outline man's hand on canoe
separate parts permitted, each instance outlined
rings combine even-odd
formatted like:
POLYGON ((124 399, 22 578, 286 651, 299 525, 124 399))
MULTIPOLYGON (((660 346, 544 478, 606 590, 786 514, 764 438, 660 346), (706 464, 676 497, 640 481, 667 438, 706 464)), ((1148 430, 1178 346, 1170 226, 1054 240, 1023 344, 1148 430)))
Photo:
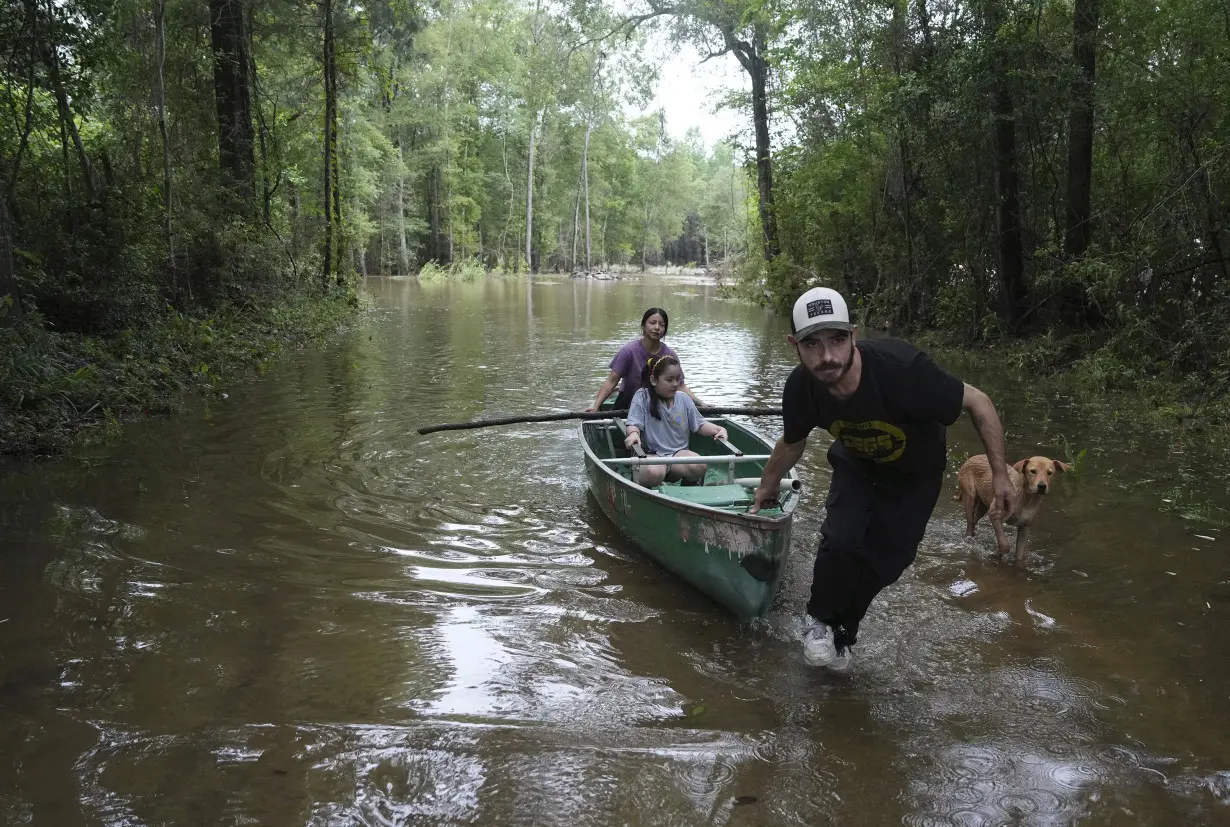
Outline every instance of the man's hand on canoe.
POLYGON ((777 503, 780 493, 780 479, 776 480, 769 480, 764 477, 755 492, 753 505, 747 513, 752 514, 758 513, 763 507, 767 507, 771 503, 777 503))

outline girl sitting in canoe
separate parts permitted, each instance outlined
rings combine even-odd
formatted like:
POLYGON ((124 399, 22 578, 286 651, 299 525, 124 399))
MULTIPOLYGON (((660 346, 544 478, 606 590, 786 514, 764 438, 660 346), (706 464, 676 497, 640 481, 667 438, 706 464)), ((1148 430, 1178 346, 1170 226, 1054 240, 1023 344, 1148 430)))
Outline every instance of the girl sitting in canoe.
MULTIPOLYGON (((596 411, 615 389, 618 383, 620 390, 613 407, 619 410, 627 410, 635 393, 642 386, 644 374, 650 358, 660 356, 672 356, 678 359, 677 353, 661 341, 667 334, 669 319, 665 310, 655 307, 645 311, 641 319, 642 337, 622 346, 610 363, 611 371, 601 386, 593 404, 585 410, 591 412, 596 411)), ((702 404, 684 383, 681 372, 679 389, 697 405, 702 404)))
MULTIPOLYGON (((648 454, 659 456, 699 456, 688 449, 689 437, 693 432, 723 440, 727 438, 727 430, 707 421, 699 413, 692 399, 683 391, 682 374, 678 358, 671 354, 650 359, 643 385, 633 396, 627 421, 628 429, 625 445, 630 448, 644 439, 643 447, 648 454)), ((634 479, 640 486, 653 488, 664 480, 671 481, 682 479, 687 483, 696 484, 702 482, 707 467, 703 464, 685 465, 643 465, 636 467, 634 479)))

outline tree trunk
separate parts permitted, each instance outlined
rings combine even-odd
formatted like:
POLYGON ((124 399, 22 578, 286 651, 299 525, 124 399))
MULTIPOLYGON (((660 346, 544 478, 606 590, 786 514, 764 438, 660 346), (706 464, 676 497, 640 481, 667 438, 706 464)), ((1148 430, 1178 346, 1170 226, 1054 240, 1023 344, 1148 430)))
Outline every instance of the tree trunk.
POLYGON ((644 273, 647 269, 647 254, 649 242, 650 212, 650 207, 647 202, 644 209, 645 216, 644 219, 644 228, 642 244, 642 249, 640 269, 644 273))
POLYGON ((175 297, 178 290, 172 219, 172 192, 171 155, 166 120, 165 87, 165 0, 157 0, 155 7, 156 45, 156 66, 155 91, 159 132, 162 142, 163 168, 163 201, 165 242, 167 250, 167 266, 172 296, 175 297))
POLYGON ((291 178, 287 185, 291 211, 290 216, 292 249, 297 251, 302 249, 303 245, 301 216, 302 218, 301 198, 299 190, 291 178))
POLYGON ((602 238, 601 261, 604 267, 608 264, 608 255, 606 246, 607 232, 607 226, 609 215, 609 209, 604 212, 601 236, 602 238))
POLYGON ((266 225, 270 225, 272 218, 272 200, 277 184, 270 181, 270 171, 272 164, 269 157, 269 147, 270 135, 267 125, 258 105, 258 118, 260 122, 258 131, 259 149, 261 165, 261 187, 262 191, 261 204, 261 220, 266 225))
MULTIPOLYGON (((914 231, 912 218, 913 170, 909 140, 909 120, 905 111, 901 111, 896 120, 896 125, 900 174, 901 213, 906 251, 906 289, 904 293, 906 307, 913 309, 926 306, 925 302, 919 302, 920 279, 916 267, 917 258, 914 248, 914 231)), ((905 16, 906 8, 903 4, 896 4, 893 8, 890 45, 894 75, 900 81, 904 72, 902 57, 909 48, 909 33, 905 16)))
MULTIPOLYGON (((331 93, 332 103, 329 124, 329 137, 332 148, 331 156, 332 168, 332 222, 334 229, 334 245, 336 249, 336 261, 340 264, 344 259, 345 238, 342 233, 343 220, 340 177, 341 163, 340 124, 338 110, 338 76, 336 52, 336 34, 334 30, 333 14, 331 12, 329 25, 330 41, 328 71, 330 78, 329 89, 331 93)), ((346 275, 339 265, 335 273, 335 281, 338 286, 345 285, 346 275)))
POLYGON ((246 216, 255 193, 254 136, 250 105, 249 51, 244 0, 209 0, 211 39, 219 146, 219 166, 223 179, 223 188, 229 192, 232 210, 246 216))
MULTIPOLYGON (((1025 311, 1027 297, 1024 280, 1024 267, 1020 220, 1018 171, 1015 142, 1015 115, 1012 93, 1001 60, 996 60, 991 71, 995 186, 997 202, 998 260, 1003 318, 1011 330, 1017 331, 1025 311)), ((997 15, 992 13, 992 24, 989 29, 993 36, 998 27, 997 15)))
POLYGON ((396 209, 397 215, 395 227, 398 244, 398 258, 400 266, 400 275, 408 275, 410 271, 410 259, 406 231, 405 208, 405 195, 406 179, 404 164, 404 149, 399 145, 399 158, 403 161, 396 189, 396 209))
POLYGON ((429 212, 431 239, 431 260, 441 264, 448 264, 446 232, 443 202, 441 197, 444 186, 443 170, 439 164, 434 164, 431 169, 428 184, 429 212))
POLYGON ((734 53, 751 78, 757 169, 757 181, 759 200, 759 214, 762 231, 762 248, 765 261, 770 263, 780 254, 775 215, 772 185, 772 165, 769 132, 769 119, 767 93, 769 65, 764 56, 766 45, 766 35, 763 25, 757 24, 753 30, 752 44, 742 44, 745 48, 735 49, 734 53))
POLYGON ((335 208, 341 195, 337 191, 337 180, 335 173, 337 166, 337 118, 336 55, 333 0, 321 0, 324 35, 323 52, 323 68, 325 100, 323 145, 324 167, 324 180, 323 205, 325 216, 325 229, 323 266, 323 285, 326 290, 334 283, 342 280, 339 263, 342 259, 339 224, 336 220, 340 215, 340 206, 335 208))
POLYGON ((534 111, 532 115, 529 135, 526 207, 526 227, 525 256, 527 264, 532 272, 534 269, 532 256, 533 218, 533 183, 538 113, 534 111))
POLYGON ((927 0, 916 0, 916 9, 919 20, 919 25, 922 42, 923 68, 929 68, 934 51, 930 14, 927 4, 927 0))
POLYGON ((585 203, 586 270, 592 268, 591 257, 592 248, 591 239, 590 197, 589 190, 588 167, 588 151, 592 129, 592 124, 587 120, 582 162, 582 173, 585 203))
POLYGON ((1073 60, 1077 73, 1071 90, 1064 251, 1067 258, 1074 259, 1083 255, 1089 246, 1091 233, 1090 220, 1091 188, 1094 130, 1094 113, 1093 98, 1096 58, 1096 36, 1099 15, 1098 0, 1076 0, 1073 24, 1073 60))
POLYGON ((0 194, 0 324, 7 318, 19 317, 22 313, 22 305, 17 288, 13 254, 12 227, 7 196, 0 194))
MULTIPOLYGON (((572 252, 570 266, 570 271, 575 272, 578 252, 580 223, 580 210, 583 191, 583 180, 578 181, 578 189, 574 205, 574 221, 572 233, 572 252)), ((582 168, 582 180, 584 172, 582 168)))
POLYGON ((501 231, 498 256, 502 266, 508 267, 507 247, 509 231, 513 218, 515 202, 515 193, 516 189, 511 178, 508 164, 507 151, 507 133, 503 132, 501 136, 502 157, 506 183, 508 192, 508 205, 504 225, 501 231))
POLYGON ((378 253, 376 265, 377 273, 382 276, 401 273, 391 273, 387 266, 388 252, 388 240, 386 237, 386 222, 382 222, 379 239, 378 253))
MULTIPOLYGON (((65 142, 70 138, 80 166, 87 198, 90 203, 97 203, 97 194, 92 169, 75 121, 62 80, 59 48, 57 44, 49 42, 43 42, 43 60, 47 68, 51 80, 65 142)), ((49 21, 55 18, 51 0, 47 0, 47 12, 49 21)))
MULTIPOLYGON (((32 31, 30 43, 26 97, 24 108, 24 124, 18 146, 8 178, 5 196, 10 203, 15 197, 17 183, 25 152, 27 148, 33 123, 33 104, 35 96, 36 69, 40 52, 38 32, 39 14, 34 0, 26 0, 26 11, 31 23, 32 31)), ((13 217, 9 215, 7 220, 12 221, 13 217)))

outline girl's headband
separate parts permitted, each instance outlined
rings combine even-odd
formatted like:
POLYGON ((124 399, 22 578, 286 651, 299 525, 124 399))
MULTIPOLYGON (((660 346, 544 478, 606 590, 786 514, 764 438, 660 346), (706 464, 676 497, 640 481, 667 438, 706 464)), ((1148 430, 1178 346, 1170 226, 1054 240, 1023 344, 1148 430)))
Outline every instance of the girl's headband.
POLYGON ((669 361, 679 365, 678 358, 669 354, 665 354, 660 356, 650 356, 647 360, 647 369, 651 375, 659 364, 669 361))

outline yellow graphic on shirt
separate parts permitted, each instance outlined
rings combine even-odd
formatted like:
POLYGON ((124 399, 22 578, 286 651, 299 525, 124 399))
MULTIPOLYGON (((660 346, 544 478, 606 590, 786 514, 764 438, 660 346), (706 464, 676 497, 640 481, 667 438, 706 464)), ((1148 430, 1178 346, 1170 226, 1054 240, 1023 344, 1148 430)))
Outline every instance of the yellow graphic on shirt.
POLYGON ((905 450, 907 441, 905 433, 894 425, 881 421, 851 422, 843 420, 835 420, 828 429, 834 438, 841 441, 844 447, 854 456, 880 463, 894 462, 901 457, 905 450))

